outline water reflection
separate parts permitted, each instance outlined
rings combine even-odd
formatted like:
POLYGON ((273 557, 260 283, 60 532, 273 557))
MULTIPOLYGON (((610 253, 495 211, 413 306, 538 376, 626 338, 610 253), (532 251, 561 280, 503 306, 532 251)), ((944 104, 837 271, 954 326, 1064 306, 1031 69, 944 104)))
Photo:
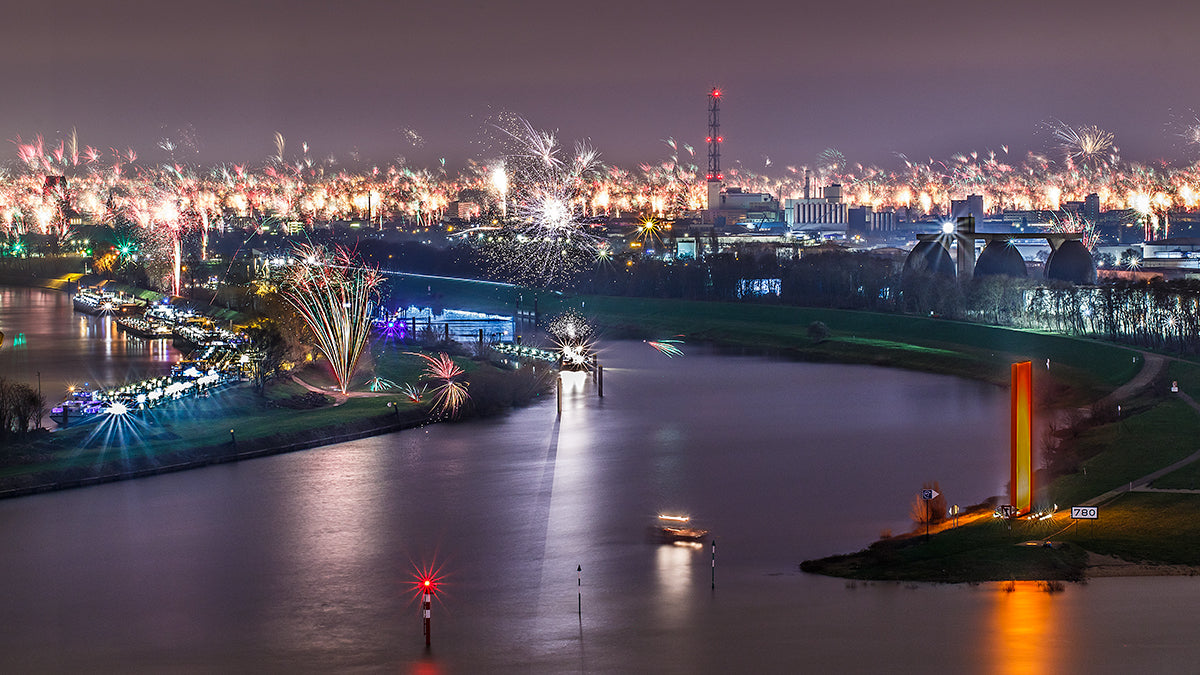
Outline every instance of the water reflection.
POLYGON ((280 572, 293 578, 286 595, 277 598, 278 606, 292 606, 288 618, 268 624, 270 631, 266 638, 273 644, 284 645, 301 635, 315 648, 326 650, 354 644, 359 638, 349 628, 354 622, 349 618, 362 610, 361 604, 382 590, 371 586, 375 581, 368 571, 378 566, 385 554, 380 548, 381 539, 373 534, 383 527, 381 512, 387 495, 378 477, 382 471, 381 452, 365 451, 340 455, 328 454, 305 464, 300 484, 286 494, 288 501, 278 512, 278 535, 287 557, 278 562, 280 572))
POLYGON ((1045 582, 1017 581, 1001 585, 994 595, 995 605, 989 630, 991 637, 992 672, 1005 675, 1025 675, 1061 672, 1069 654, 1064 653, 1057 634, 1062 627, 1055 620, 1055 597, 1045 582))
POLYGON ((0 286, 0 330, 9 335, 25 334, 27 343, 19 350, 0 349, 0 375, 36 387, 40 384, 47 400, 58 401, 71 383, 91 387, 112 386, 167 374, 172 364, 183 356, 168 340, 148 341, 130 336, 117 328, 112 315, 91 316, 74 311, 70 295, 58 291, 0 286))
POLYGON ((693 610, 693 600, 697 597, 695 584, 693 582, 693 565, 701 545, 694 542, 676 542, 657 546, 655 553, 655 580, 660 601, 656 605, 656 625, 663 627, 675 627, 680 625, 693 610))

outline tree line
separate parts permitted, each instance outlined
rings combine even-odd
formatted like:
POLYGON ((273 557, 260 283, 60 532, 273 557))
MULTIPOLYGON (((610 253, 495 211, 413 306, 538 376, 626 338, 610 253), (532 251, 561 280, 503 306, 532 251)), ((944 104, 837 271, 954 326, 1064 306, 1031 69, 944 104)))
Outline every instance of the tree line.
POLYGON ((757 251, 725 252, 696 261, 642 260, 634 264, 597 269, 575 280, 573 291, 598 294, 753 302, 770 302, 802 306, 903 313, 1047 331, 1181 353, 1200 353, 1200 280, 1109 281, 1092 287, 1051 280, 997 275, 980 276, 960 282, 949 276, 904 271, 902 259, 881 256, 866 252, 824 252, 782 259, 772 250, 757 251), (777 292, 766 295, 746 294, 744 280, 778 279, 777 292))
POLYGON ((45 399, 31 386, 0 377, 0 438, 16 435, 24 435, 40 427, 41 419, 45 410, 45 399))

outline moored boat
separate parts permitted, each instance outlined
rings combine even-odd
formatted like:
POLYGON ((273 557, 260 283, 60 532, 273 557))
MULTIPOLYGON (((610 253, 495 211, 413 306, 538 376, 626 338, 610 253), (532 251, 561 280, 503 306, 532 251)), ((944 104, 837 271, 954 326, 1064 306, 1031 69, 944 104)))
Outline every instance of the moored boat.
POLYGON ((67 427, 96 420, 107 407, 109 403, 101 398, 101 390, 73 392, 70 398, 52 408, 49 417, 60 427, 67 427))
POLYGON ((80 289, 72 298, 74 308, 81 312, 94 315, 117 312, 119 304, 116 297, 110 294, 90 289, 80 289))
POLYGON ((134 316, 124 316, 116 320, 117 325, 124 330, 135 335, 148 339, 168 339, 172 337, 172 327, 162 322, 134 316))

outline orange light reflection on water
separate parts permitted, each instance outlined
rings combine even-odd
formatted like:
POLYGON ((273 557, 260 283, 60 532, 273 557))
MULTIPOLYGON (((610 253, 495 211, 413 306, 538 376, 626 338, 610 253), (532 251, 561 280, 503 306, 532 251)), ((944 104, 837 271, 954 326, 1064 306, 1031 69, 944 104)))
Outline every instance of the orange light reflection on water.
POLYGON ((994 621, 989 627, 992 660, 989 671, 997 674, 1028 675, 1059 672, 1070 655, 1065 653, 1058 632, 1062 627, 1055 623, 1055 594, 1048 592, 1045 582, 1017 581, 999 585, 995 592, 995 610, 992 615, 994 621))

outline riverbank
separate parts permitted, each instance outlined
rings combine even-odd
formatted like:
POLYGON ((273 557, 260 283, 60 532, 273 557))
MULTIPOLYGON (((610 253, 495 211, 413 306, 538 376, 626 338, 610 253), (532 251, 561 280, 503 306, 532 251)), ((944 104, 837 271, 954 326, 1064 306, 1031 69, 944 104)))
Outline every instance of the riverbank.
MULTIPOLYGON (((260 395, 247 382, 207 398, 187 399, 54 432, 43 431, 9 444, 0 469, 0 499, 117 481, 290 452, 410 429, 448 419, 431 411, 428 397, 418 403, 396 390, 370 391, 367 379, 376 376, 399 382, 418 382, 423 364, 413 353, 389 351, 373 356, 374 371, 360 373, 348 397, 335 393, 331 376, 314 367, 304 372, 303 381, 291 378, 273 383, 260 395)), ((467 415, 492 415, 527 403, 547 390, 545 379, 530 371, 503 371, 486 363, 463 360, 476 402, 467 415)))
POLYGON ((408 415, 381 415, 339 425, 309 429, 301 432, 275 434, 238 441, 235 430, 229 436, 230 440, 219 445, 183 448, 173 453, 147 454, 121 461, 121 466, 104 465, 99 471, 75 477, 79 471, 68 468, 44 468, 26 473, 9 474, 10 465, 3 468, 6 475, 0 481, 0 499, 89 486, 158 475, 314 448, 422 426, 427 422, 427 415, 410 411, 408 415))
POLYGON ((740 349, 808 361, 850 363, 902 368, 948 375, 1008 386, 1011 363, 1024 360, 1051 364, 1050 370, 1041 372, 1035 382, 1058 407, 1086 405, 1106 395, 1141 371, 1140 353, 1119 345, 1050 334, 993 327, 986 325, 913 316, 753 303, 710 302, 599 296, 572 296, 484 282, 425 277, 399 277, 392 280, 392 294, 419 302, 437 302, 449 306, 470 306, 501 314, 536 313, 543 324, 569 309, 580 313, 599 327, 599 338, 648 340, 681 339, 685 354, 689 343, 705 343, 728 349, 740 349), (825 332, 813 334, 813 323, 822 324, 825 332))
MULTIPOLYGON (((431 412, 429 394, 415 401, 400 388, 407 383, 419 391, 426 363, 414 353, 420 347, 381 340, 363 356, 348 397, 339 396, 332 377, 319 361, 304 368, 304 384, 289 378, 276 378, 260 393, 246 382, 206 397, 175 401, 67 428, 8 437, 0 454, 0 498, 17 496, 147 476, 326 445, 411 428, 446 419, 431 412)), ((463 415, 491 415, 528 402, 547 390, 543 376, 495 367, 484 361, 458 356, 457 361, 472 382, 473 405, 463 415)), ((8 351, 6 365, 31 375, 42 368, 21 349, 8 351)), ((31 316, 17 313, 9 331, 35 330, 39 347, 53 340, 45 326, 22 325, 31 316)), ((76 319, 90 326, 96 319, 72 313, 69 302, 43 306, 60 308, 55 323, 74 326, 76 319)), ((53 291, 69 291, 71 276, 30 285, 53 291)), ((124 382, 94 375, 81 377, 112 387, 124 382)), ((61 380, 46 377, 47 393, 66 386, 61 380)), ((82 339, 90 352, 93 340, 109 340, 106 333, 82 339)), ((456 345, 431 345, 435 351, 456 345)), ((48 393, 51 404, 58 399, 48 393)))
MULTIPOLYGON (((1200 572, 1200 471, 1196 439, 1200 437, 1200 412, 1187 397, 1170 393, 1165 378, 1156 378, 1140 391, 1126 390, 1119 418, 1083 424, 1077 429, 1064 431, 1056 452, 1066 453, 1076 470, 1056 477, 1035 476, 1035 508, 1045 513, 1042 518, 1010 520, 986 517, 964 520, 957 528, 945 523, 925 538, 919 528, 893 540, 881 540, 856 553, 804 561, 800 568, 809 572, 849 578, 961 582, 965 581, 1046 580, 1080 581, 1099 576, 1141 576, 1194 575, 1200 572), (1071 505, 1097 506, 1097 520, 1072 520, 1071 505)), ((1195 364, 1171 363, 1169 375, 1195 375, 1195 364)))

